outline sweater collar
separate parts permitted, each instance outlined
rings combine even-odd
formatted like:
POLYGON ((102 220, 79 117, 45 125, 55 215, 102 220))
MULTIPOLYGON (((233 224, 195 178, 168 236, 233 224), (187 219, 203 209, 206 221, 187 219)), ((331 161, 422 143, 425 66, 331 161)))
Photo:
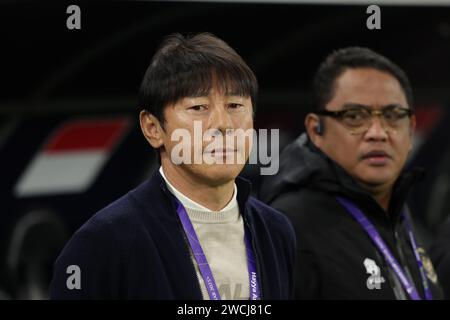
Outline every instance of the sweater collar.
POLYGON ((160 167, 159 172, 166 184, 168 189, 181 203, 186 209, 189 209, 194 212, 207 212, 205 213, 217 212, 221 213, 226 212, 233 210, 238 207, 237 200, 237 187, 235 182, 234 186, 234 190, 233 195, 231 199, 225 207, 218 211, 214 211, 209 209, 202 205, 191 199, 185 195, 172 185, 165 175, 162 167, 160 167))
MULTIPOLYGON (((158 170, 155 171, 151 177, 143 184, 132 192, 141 193, 141 199, 148 199, 149 203, 153 197, 149 197, 149 194, 155 195, 159 193, 160 194, 164 194, 166 199, 169 201, 171 207, 175 209, 172 192, 170 192, 164 179, 158 170)), ((241 210, 243 210, 251 193, 251 184, 249 180, 243 178, 238 176, 235 180, 236 187, 237 191, 236 197, 240 212, 245 212, 241 210)))

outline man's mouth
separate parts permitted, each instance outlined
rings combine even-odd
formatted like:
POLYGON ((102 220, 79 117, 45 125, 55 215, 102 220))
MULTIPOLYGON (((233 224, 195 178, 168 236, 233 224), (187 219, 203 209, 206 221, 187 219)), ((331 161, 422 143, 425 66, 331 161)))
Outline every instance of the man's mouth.
POLYGON ((362 158, 363 160, 368 162, 371 165, 378 166, 382 166, 386 164, 392 157, 389 154, 382 150, 374 150, 363 155, 362 158))

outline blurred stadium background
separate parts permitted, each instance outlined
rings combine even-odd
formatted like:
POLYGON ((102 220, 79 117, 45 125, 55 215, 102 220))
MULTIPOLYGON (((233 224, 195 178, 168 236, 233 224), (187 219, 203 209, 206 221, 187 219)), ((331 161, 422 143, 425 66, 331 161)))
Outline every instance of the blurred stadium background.
MULTIPOLYGON (((157 167, 155 155, 141 135, 138 122, 137 92, 141 79, 156 48, 163 36, 171 33, 212 32, 226 41, 241 54, 259 78, 260 90, 255 124, 257 128, 280 128, 281 148, 303 131, 303 120, 310 103, 310 81, 318 64, 331 50, 350 45, 367 46, 387 56, 406 70, 413 84, 418 121, 414 151, 408 166, 418 165, 428 169, 427 179, 412 193, 410 203, 422 238, 428 248, 432 245, 437 229, 450 213, 450 1, 424 1, 380 1, 382 30, 366 29, 367 4, 362 1, 288 1, 157 2, 149 1, 95 2, 77 2, 81 9, 81 30, 67 30, 66 25, 68 2, 0 1, 1 69, 0 114, 0 299, 47 299, 53 262, 66 241, 91 215, 147 178, 157 167)), ((248 166, 243 173, 253 182, 256 195, 261 179, 256 166, 248 166)))

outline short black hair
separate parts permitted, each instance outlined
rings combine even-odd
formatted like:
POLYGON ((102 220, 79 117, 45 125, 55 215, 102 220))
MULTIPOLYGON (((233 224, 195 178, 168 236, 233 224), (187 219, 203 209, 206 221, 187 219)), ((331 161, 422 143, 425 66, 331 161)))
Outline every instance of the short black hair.
POLYGON ((409 107, 413 109, 413 96, 410 82, 406 74, 399 66, 380 54, 370 49, 361 47, 347 47, 332 52, 320 65, 314 77, 313 84, 313 110, 320 110, 324 109, 326 105, 333 98, 336 81, 347 69, 370 68, 388 73, 398 80, 404 92, 409 107))
POLYGON ((166 37, 153 57, 141 83, 139 94, 139 108, 143 109, 152 114, 164 125, 164 109, 168 104, 175 103, 180 99, 185 97, 207 95, 211 89, 214 79, 224 94, 234 94, 251 98, 254 112, 255 111, 258 88, 257 80, 253 72, 244 61, 227 43, 210 33, 202 33, 186 36, 176 33, 166 37))

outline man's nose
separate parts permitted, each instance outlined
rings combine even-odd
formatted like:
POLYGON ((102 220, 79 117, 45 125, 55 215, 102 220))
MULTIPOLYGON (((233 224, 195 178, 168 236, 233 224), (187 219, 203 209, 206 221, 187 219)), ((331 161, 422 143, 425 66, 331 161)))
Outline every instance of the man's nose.
POLYGON ((388 138, 388 130, 383 120, 380 116, 374 116, 371 120, 371 122, 365 135, 365 138, 369 140, 384 141, 388 138))
POLYGON ((210 124, 209 128, 218 130, 225 134, 227 129, 232 129, 233 127, 233 123, 232 121, 231 116, 228 112, 227 113, 226 106, 216 106, 213 110, 213 111, 210 116, 210 124))

